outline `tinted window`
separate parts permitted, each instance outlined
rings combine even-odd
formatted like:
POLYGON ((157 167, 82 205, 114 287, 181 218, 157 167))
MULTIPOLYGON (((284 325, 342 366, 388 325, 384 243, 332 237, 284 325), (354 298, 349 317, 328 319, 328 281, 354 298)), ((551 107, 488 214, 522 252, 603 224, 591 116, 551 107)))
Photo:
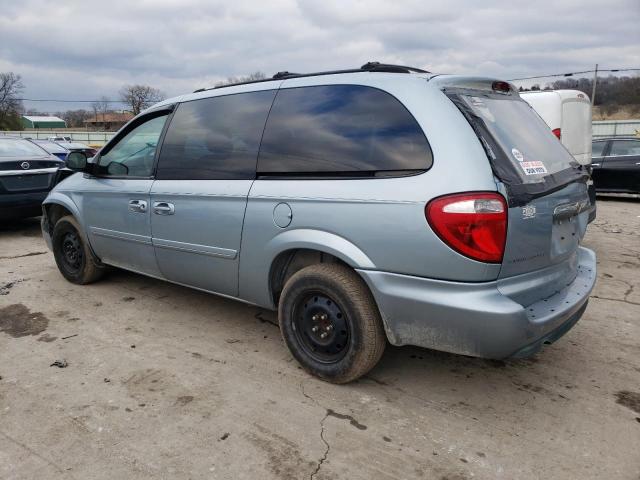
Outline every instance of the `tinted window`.
POLYGON ((634 155, 640 155, 640 141, 630 140, 614 140, 611 146, 611 150, 608 156, 634 155))
POLYGON ((602 156, 605 147, 607 142, 605 141, 597 141, 592 143, 592 157, 595 157, 602 156))
POLYGON ((370 87, 347 85, 333 85, 285 89, 279 91, 269 116, 262 143, 258 167, 259 173, 366 172, 428 169, 432 162, 431 151, 424 134, 414 118, 399 101, 387 93, 370 87))
POLYGON ((506 154, 506 158, 514 165, 523 183, 530 183, 541 182, 548 176, 569 168, 576 161, 552 133, 548 126, 536 112, 523 100, 518 97, 506 96, 498 94, 486 94, 476 93, 459 95, 467 108, 483 121, 489 133, 506 154))
POLYGON ((209 98, 184 103, 179 106, 168 129, 162 146, 156 178, 161 179, 245 179, 254 178, 258 152, 265 122, 276 91, 261 91, 256 92, 209 98))
POLYGON ((100 175, 149 177, 152 173, 157 144, 167 118, 167 113, 150 119, 134 128, 112 146, 99 157, 100 175))

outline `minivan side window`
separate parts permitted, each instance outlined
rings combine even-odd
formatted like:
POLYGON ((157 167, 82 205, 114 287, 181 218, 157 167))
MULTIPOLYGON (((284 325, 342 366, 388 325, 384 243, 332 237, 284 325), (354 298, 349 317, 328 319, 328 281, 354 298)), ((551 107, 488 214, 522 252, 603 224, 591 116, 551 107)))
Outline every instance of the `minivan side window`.
POLYGON ((154 117, 137 126, 130 131, 105 153, 100 155, 98 166, 100 175, 115 176, 148 177, 152 175, 156 150, 168 113, 154 117))
POLYGON ((193 180, 234 179, 254 179, 259 146, 267 116, 275 95, 275 90, 268 90, 206 98, 187 102, 180 104, 175 113, 167 130, 160 153, 156 175, 156 179, 193 180))
POLYGON ((377 88, 355 85, 330 85, 282 89, 278 92, 266 125, 258 161, 258 174, 310 175, 343 174, 361 175, 365 173, 374 174, 384 172, 425 171, 432 165, 432 152, 423 131, 409 111, 393 96, 377 88))

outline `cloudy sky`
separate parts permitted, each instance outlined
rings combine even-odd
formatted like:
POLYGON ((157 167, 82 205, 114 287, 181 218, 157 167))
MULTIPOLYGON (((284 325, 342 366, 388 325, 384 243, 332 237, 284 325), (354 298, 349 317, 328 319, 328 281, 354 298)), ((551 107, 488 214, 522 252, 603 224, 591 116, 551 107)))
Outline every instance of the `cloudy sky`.
MULTIPOLYGON (((209 86, 223 78, 261 71, 270 75, 280 70, 312 71, 359 66, 370 60, 413 65, 435 72, 491 75, 509 79, 526 76, 592 69, 596 62, 603 68, 640 67, 640 0, 539 0, 535 1, 421 0, 261 0, 85 0, 58 2, 38 0, 0 0, 0 72, 12 71, 23 76, 25 99, 95 99, 105 95, 115 100, 122 84, 141 83, 155 86, 170 96, 209 86)), ((81 107, 81 104, 26 103, 26 107, 49 111, 81 107)))

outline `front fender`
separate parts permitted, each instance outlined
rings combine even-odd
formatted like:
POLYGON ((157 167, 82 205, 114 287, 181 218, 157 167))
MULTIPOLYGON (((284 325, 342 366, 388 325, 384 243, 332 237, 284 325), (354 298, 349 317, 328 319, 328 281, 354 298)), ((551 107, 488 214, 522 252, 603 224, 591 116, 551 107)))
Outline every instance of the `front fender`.
POLYGON ((79 223, 82 225, 82 218, 78 207, 72 199, 68 196, 61 192, 54 191, 50 192, 43 202, 43 206, 56 204, 61 206, 70 211, 79 223))
POLYGON ((52 250, 52 243, 51 238, 53 230, 53 227, 47 214, 47 209, 44 207, 57 205, 64 208, 72 214, 81 227, 81 235, 83 235, 89 246, 92 250, 92 248, 88 239, 80 210, 72 198, 67 195, 63 192, 52 190, 45 199, 42 204, 43 212, 41 223, 42 234, 49 249, 52 250))

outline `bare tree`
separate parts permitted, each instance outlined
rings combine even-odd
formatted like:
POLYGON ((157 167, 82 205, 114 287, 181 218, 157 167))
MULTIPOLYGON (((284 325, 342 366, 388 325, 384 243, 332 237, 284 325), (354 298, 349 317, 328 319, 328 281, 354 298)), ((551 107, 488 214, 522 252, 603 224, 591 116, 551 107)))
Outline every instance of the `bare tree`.
POLYGON ((19 113, 22 109, 22 103, 18 95, 23 91, 24 85, 21 80, 21 76, 11 72, 4 73, 0 72, 0 129, 15 128, 20 128, 19 113))
POLYGON ((131 111, 136 115, 153 104, 162 100, 165 98, 164 94, 159 90, 150 86, 144 85, 124 85, 120 91, 120 99, 131 107, 131 111))
POLYGON ((58 116, 64 119, 68 127, 73 127, 73 128, 85 126, 84 121, 91 118, 91 112, 83 109, 77 110, 70 110, 63 112, 59 112, 58 116))
POLYGON ((92 110, 93 110, 96 122, 98 121, 98 117, 101 113, 103 125, 105 121, 105 115, 109 110, 110 99, 106 96, 101 96, 100 99, 92 103, 92 110))
POLYGON ((223 86, 252 81, 261 80, 265 79, 267 77, 263 72, 257 71, 245 76, 235 77, 228 77, 226 80, 216 83, 216 86, 223 86))

